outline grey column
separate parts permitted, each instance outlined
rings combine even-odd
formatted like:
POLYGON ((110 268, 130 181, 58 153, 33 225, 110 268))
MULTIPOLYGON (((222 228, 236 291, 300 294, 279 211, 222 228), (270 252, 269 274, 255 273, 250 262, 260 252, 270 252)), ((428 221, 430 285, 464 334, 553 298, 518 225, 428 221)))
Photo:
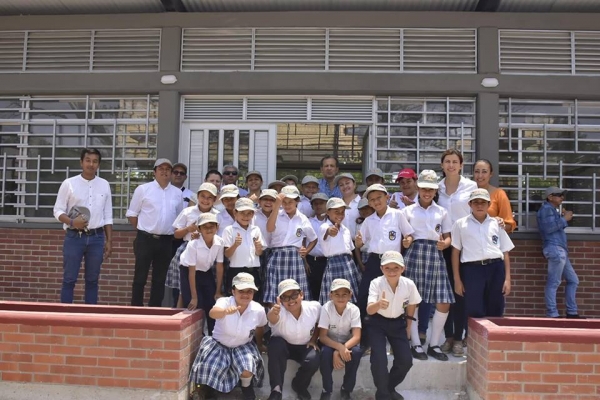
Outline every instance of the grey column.
POLYGON ((478 74, 499 74, 499 43, 498 28, 492 27, 482 27, 477 30, 477 58, 478 74))
POLYGON ((180 123, 180 96, 178 91, 159 91, 158 127, 157 146, 158 157, 164 157, 169 158, 173 163, 178 161, 180 123))
POLYGON ((477 158, 483 158, 490 161, 494 170, 494 175, 491 181, 492 185, 498 185, 499 165, 499 95, 494 93, 479 93, 477 99, 476 121, 477 131, 477 158))
POLYGON ((161 32, 161 44, 160 65, 160 69, 162 73, 168 72, 175 73, 173 72, 180 72, 181 49, 181 45, 182 29, 178 27, 164 27, 161 32))

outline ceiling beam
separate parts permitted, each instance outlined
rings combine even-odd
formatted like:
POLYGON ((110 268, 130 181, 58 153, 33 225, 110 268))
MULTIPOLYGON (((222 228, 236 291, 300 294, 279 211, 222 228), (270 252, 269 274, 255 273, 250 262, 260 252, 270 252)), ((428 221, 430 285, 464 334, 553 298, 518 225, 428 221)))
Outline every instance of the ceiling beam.
POLYGON ((182 0, 161 0, 161 2, 163 6, 167 12, 187 12, 187 10, 184 4, 183 4, 182 0))
POLYGON ((475 11, 484 12, 496 12, 498 9, 500 5, 501 0, 479 0, 477 5, 475 11))

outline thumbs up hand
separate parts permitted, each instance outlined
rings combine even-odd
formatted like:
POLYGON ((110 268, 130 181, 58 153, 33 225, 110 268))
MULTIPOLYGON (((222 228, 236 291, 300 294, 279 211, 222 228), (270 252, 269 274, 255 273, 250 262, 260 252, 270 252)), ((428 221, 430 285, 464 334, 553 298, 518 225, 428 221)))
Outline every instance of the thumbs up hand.
POLYGON ((339 233, 339 225, 337 222, 336 224, 328 228, 327 232, 329 236, 334 237, 339 233))
POLYGON ((260 253, 263 249, 262 244, 259 238, 257 237, 256 237, 252 240, 254 240, 254 244, 255 250, 256 253, 260 253))
POLYGON ((389 306, 389 302, 386 298, 385 291, 381 294, 381 296, 379 300, 379 307, 384 310, 388 308, 389 306))
POLYGON ((280 297, 277 297, 276 300, 276 304, 271 308, 270 313, 271 313, 275 316, 279 316, 281 309, 281 301, 280 297))
POLYGON ((406 236, 405 236, 402 241, 402 246, 405 248, 409 248, 413 241, 413 237, 410 235, 406 236))
POLYGON ((445 239, 444 239, 442 235, 441 234, 436 245, 437 249, 441 251, 447 248, 445 239))
POLYGON ((242 238, 240 234, 238 232, 237 235, 235 239, 234 243, 236 247, 240 246, 242 243, 242 238))
POLYGON ((358 231, 355 238, 355 246, 360 249, 361 248, 362 248, 364 244, 362 236, 360 232, 361 231, 358 231))
POLYGON ((228 307, 224 310, 226 315, 230 315, 235 313, 241 310, 241 306, 232 306, 228 307))

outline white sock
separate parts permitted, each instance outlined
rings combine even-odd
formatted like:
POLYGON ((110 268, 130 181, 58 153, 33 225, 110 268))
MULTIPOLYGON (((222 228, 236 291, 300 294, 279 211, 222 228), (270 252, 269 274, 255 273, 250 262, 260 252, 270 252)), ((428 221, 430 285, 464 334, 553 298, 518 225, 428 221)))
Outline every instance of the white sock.
POLYGON ((436 309, 433 317, 432 326, 431 338, 430 342, 433 346, 437 346, 442 345, 445 340, 444 330, 444 326, 446 321, 448 317, 448 312, 444 313, 441 312, 436 309))
POLYGON ((279 385, 277 385, 272 391, 280 392, 281 394, 281 389, 279 385))
POLYGON ((418 307, 415 308, 414 316, 412 316, 416 319, 411 322, 411 345, 413 346, 417 346, 421 345, 418 332, 418 307))
POLYGON ((240 378, 241 382, 241 386, 244 387, 249 387, 252 381, 252 377, 253 376, 245 378, 243 377, 240 378))

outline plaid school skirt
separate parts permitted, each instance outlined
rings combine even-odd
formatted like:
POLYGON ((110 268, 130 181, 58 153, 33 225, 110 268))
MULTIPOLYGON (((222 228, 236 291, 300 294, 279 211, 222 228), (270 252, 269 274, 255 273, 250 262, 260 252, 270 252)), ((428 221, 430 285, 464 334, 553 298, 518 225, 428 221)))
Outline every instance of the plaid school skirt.
POLYGON ((184 241, 177 250, 170 263, 169 266, 165 283, 165 286, 171 288, 180 289, 180 270, 179 268, 181 255, 187 246, 188 241, 184 241))
POLYGON ((410 279, 413 280, 422 298, 423 302, 430 303, 455 303, 453 291, 448 278, 446 266, 442 251, 437 249, 435 240, 423 240, 419 239, 414 241, 407 251, 404 257, 406 265, 405 276, 410 279))
POLYGON ((310 292, 304 263, 299 254, 299 248, 292 246, 281 247, 272 248, 271 254, 268 260, 266 274, 266 278, 264 282, 264 289, 263 302, 268 303, 276 303, 276 299, 278 295, 278 284, 285 279, 295 279, 304 293, 304 300, 311 300, 310 292))
POLYGON ((352 255, 348 254, 340 254, 328 258, 327 264, 323 278, 319 300, 322 305, 329 301, 329 296, 332 282, 335 279, 341 278, 349 281, 352 289, 352 302, 356 304, 360 278, 361 276, 359 271, 353 259, 352 255))
POLYGON ((232 391, 238 383, 242 373, 245 369, 253 374, 253 382, 255 387, 263 380, 264 374, 263 360, 255 343, 252 341, 240 346, 232 348, 227 347, 221 344, 211 336, 206 336, 202 339, 198 353, 194 361, 190 374, 190 381, 199 385, 206 385, 222 393, 228 393, 232 391))

